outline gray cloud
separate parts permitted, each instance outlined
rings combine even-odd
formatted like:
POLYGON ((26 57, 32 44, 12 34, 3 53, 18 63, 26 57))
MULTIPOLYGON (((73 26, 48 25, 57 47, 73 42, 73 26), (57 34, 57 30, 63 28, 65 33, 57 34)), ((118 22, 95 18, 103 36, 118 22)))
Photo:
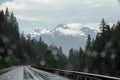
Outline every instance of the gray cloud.
POLYGON ((11 10, 9 11, 13 11, 15 14, 20 23, 20 25, 21 27, 32 26, 30 27, 34 26, 51 27, 61 23, 93 23, 100 22, 100 21, 103 17, 107 19, 108 19, 109 22, 113 22, 117 21, 120 17, 118 17, 120 12, 119 7, 118 1, 116 0, 81 0, 7 0, 7 3, 6 0, 1 0, 0 3, 3 3, 0 5, 0 9, 5 9, 7 7, 11 10), (24 22, 22 21, 26 21, 29 23, 27 24, 24 22), (34 24, 29 24, 32 23, 34 24))
POLYGON ((0 0, 0 4, 7 2, 10 2, 14 0, 0 0))

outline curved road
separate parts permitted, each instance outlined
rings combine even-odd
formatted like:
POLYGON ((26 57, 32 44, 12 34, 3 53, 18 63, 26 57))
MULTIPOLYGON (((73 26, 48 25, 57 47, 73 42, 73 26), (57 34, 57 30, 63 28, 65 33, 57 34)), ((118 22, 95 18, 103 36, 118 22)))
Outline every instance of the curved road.
POLYGON ((36 69, 29 66, 18 66, 20 67, 16 67, 16 68, 1 75, 0 76, 0 80, 71 80, 66 78, 65 78, 51 73, 36 69))

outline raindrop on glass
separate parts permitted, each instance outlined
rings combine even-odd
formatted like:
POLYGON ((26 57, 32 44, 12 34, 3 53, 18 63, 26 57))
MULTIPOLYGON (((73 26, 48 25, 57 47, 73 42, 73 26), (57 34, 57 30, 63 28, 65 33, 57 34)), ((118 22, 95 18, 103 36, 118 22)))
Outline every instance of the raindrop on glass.
POLYGON ((2 60, 2 56, 0 56, 0 60, 2 60))
POLYGON ((0 53, 4 53, 5 51, 3 47, 0 48, 0 53))
POLYGON ((88 68, 84 68, 84 72, 88 72, 89 71, 88 68))
POLYGON ((4 43, 8 43, 9 39, 7 37, 3 37, 2 39, 4 43))
POLYGON ((6 52, 10 55, 14 54, 12 53, 14 52, 10 49, 6 52))
POLYGON ((111 60, 115 59, 116 57, 116 55, 114 54, 111 55, 111 60))
POLYGON ((57 50, 53 50, 52 53, 55 55, 58 53, 57 50))
POLYGON ((10 58, 8 57, 6 57, 5 60, 5 62, 9 62, 10 58))
POLYGON ((87 55, 90 56, 91 56, 91 51, 89 50, 87 50, 87 55))
POLYGON ((105 47, 107 49, 111 47, 112 43, 111 41, 107 43, 105 47))
POLYGON ((17 48, 16 44, 12 44, 11 47, 12 49, 16 49, 17 48))
POLYGON ((47 63, 43 60, 41 60, 40 63, 41 66, 43 66, 47 63))
POLYGON ((101 55, 102 58, 105 58, 106 57, 106 53, 104 52, 102 52, 101 55))
POLYGON ((56 61, 60 59, 59 58, 56 54, 55 56, 55 59, 56 61))
POLYGON ((120 46, 120 42, 119 40, 119 44, 120 46))
POLYGON ((59 71, 56 71, 53 73, 59 75, 59 71))
POLYGON ((97 52, 95 50, 91 55, 93 56, 91 57, 96 57, 97 56, 97 52))

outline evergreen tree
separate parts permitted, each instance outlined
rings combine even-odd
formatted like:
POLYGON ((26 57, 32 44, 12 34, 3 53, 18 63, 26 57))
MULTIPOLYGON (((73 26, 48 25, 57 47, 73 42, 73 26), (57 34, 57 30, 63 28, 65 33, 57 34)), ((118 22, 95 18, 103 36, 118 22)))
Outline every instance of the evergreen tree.
POLYGON ((5 15, 6 19, 8 19, 10 15, 8 8, 6 8, 5 15))
POLYGON ((79 66, 78 71, 84 72, 83 71, 85 67, 85 54, 82 48, 80 46, 78 58, 79 63, 78 66, 79 66))
POLYGON ((49 49, 46 53, 45 58, 46 66, 52 68, 56 68, 56 61, 54 57, 54 56, 50 50, 49 49))
POLYGON ((106 25, 106 22, 104 18, 103 18, 100 25, 101 27, 100 28, 103 33, 104 33, 106 25))
POLYGON ((92 45, 91 41, 91 37, 92 36, 88 35, 86 47, 86 50, 91 50, 91 45, 92 45))

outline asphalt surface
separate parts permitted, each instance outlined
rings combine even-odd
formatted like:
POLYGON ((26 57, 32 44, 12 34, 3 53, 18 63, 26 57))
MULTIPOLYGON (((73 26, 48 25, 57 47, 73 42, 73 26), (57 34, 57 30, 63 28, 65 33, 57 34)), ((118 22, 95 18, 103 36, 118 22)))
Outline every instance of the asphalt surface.
POLYGON ((21 66, 17 67, 7 72, 0 75, 0 80, 69 80, 69 79, 59 76, 58 75, 47 72, 33 68, 29 66, 21 66))

